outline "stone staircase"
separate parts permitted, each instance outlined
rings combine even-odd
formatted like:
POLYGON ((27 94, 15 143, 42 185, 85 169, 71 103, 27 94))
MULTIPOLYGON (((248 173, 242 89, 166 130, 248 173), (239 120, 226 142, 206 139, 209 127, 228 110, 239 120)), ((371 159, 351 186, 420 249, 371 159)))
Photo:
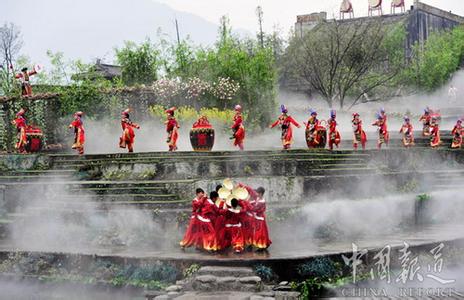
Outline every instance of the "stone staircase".
POLYGON ((264 284, 259 276, 255 274, 252 268, 246 267, 216 266, 203 266, 189 278, 179 281, 174 285, 167 288, 163 294, 146 292, 146 299, 152 299, 161 300, 165 299, 192 300, 199 299, 210 300, 217 299, 224 300, 228 299, 247 300, 269 300, 273 299, 284 300, 295 300, 299 299, 299 293, 288 291, 274 291, 274 286, 264 284))

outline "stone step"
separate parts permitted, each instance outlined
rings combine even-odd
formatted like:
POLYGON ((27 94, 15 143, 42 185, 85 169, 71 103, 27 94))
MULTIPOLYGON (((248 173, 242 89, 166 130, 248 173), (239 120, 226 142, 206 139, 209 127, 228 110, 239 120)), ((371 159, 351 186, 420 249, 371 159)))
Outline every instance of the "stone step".
POLYGON ((255 274, 252 268, 244 267, 238 267, 218 266, 203 266, 195 273, 198 275, 210 275, 214 276, 237 277, 245 277, 254 276, 255 274))
POLYGON ((255 151, 245 151, 241 152, 237 151, 223 151, 201 152, 184 151, 174 152, 163 151, 161 152, 144 152, 119 154, 93 154, 81 156, 65 154, 51 154, 50 157, 55 161, 62 161, 71 160, 80 161, 104 159, 128 159, 148 157, 153 158, 181 159, 188 158, 199 159, 209 157, 225 157, 229 158, 234 157, 254 157, 263 156, 267 157, 272 156, 311 155, 337 154, 342 155, 354 155, 361 156, 367 154, 359 153, 354 153, 349 150, 339 150, 332 152, 330 152, 324 149, 308 149, 303 148, 299 149, 295 149, 282 151, 269 150, 255 151))
POLYGON ((75 194, 71 195, 67 194, 62 195, 58 194, 53 196, 50 200, 64 202, 70 201, 89 202, 127 202, 131 203, 133 202, 148 201, 151 203, 172 203, 173 201, 177 203, 179 202, 179 196, 172 194, 109 194, 97 195, 79 194, 75 194))
POLYGON ((111 194, 117 194, 126 195, 130 194, 137 195, 143 195, 147 194, 156 195, 166 194, 166 187, 124 187, 126 186, 118 187, 88 187, 82 186, 84 187, 75 187, 69 188, 66 190, 72 193, 86 192, 90 193, 94 193, 98 195, 103 195, 107 196, 111 194))
POLYGON ((211 291, 225 291, 248 292, 258 292, 262 290, 263 285, 260 277, 254 275, 254 276, 241 277, 225 276, 202 275, 198 275, 193 279, 192 286, 193 290, 196 291, 210 292, 211 291))

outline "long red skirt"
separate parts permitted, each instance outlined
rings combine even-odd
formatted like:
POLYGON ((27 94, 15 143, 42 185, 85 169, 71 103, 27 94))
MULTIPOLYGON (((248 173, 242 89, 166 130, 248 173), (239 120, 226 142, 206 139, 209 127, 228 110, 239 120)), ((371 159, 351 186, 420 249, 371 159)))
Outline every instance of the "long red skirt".
POLYGON ((267 224, 264 217, 255 216, 254 227, 254 229, 252 241, 253 246, 258 249, 267 249, 272 243, 272 242, 269 237, 269 234, 267 224))
POLYGON ((253 215, 251 213, 247 213, 243 215, 241 225, 242 223, 242 229, 244 241, 244 245, 245 247, 253 245, 253 241, 254 223, 255 220, 253 215))
POLYGON ((226 224, 225 227, 224 244, 226 245, 225 249, 226 248, 231 246, 235 252, 241 252, 243 251, 245 246, 244 243, 244 238, 242 228, 240 224, 236 225, 232 225, 226 224))
POLYGON ((188 226, 183 238, 180 244, 181 247, 186 248, 194 246, 199 247, 200 243, 200 223, 196 216, 192 215, 188 226))
POLYGON ((207 251, 217 251, 219 247, 217 241, 215 228, 213 227, 213 223, 210 219, 204 218, 198 215, 197 217, 199 226, 200 227, 199 234, 199 247, 207 251))
POLYGON ((245 130, 243 126, 240 126, 236 132, 235 131, 234 138, 235 138, 234 142, 234 146, 238 146, 242 151, 244 148, 243 144, 245 137, 245 130))

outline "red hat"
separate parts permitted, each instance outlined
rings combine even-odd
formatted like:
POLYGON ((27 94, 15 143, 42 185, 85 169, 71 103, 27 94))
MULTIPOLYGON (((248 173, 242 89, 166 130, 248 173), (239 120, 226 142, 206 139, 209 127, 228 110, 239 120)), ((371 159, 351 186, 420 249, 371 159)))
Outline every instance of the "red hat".
POLYGON ((128 108, 121 113, 123 117, 124 116, 128 116, 130 111, 132 110, 129 108, 128 108))
POLYGON ((360 115, 359 114, 359 113, 356 112, 352 114, 353 118, 360 115))
POLYGON ((178 109, 176 107, 172 107, 168 109, 164 112, 172 115, 173 115, 175 110, 178 109))
POLYGON ((19 117, 19 116, 23 116, 25 114, 25 110, 26 109, 22 108, 21 107, 20 111, 15 115, 19 117))
POLYGON ((242 108, 241 106, 237 104, 234 109, 236 111, 237 111, 241 112, 242 108))
POLYGON ((81 111, 76 112, 74 115, 77 116, 82 117, 84 113, 81 111))

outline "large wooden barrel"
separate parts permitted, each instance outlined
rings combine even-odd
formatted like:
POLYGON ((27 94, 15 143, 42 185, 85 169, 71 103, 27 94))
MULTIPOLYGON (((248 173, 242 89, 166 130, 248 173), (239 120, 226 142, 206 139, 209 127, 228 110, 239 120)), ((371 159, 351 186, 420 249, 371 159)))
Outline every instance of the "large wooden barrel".
POLYGON ((307 127, 305 134, 306 141, 308 148, 312 149, 313 148, 324 148, 326 147, 327 139, 327 135, 326 128, 321 126, 319 126, 317 131, 318 131, 316 139, 313 136, 313 135, 307 127))
POLYGON ((33 126, 28 126, 26 129, 27 144, 25 147, 26 151, 31 153, 38 152, 42 149, 43 145, 43 133, 41 129, 37 127, 33 126))
POLYGON ((190 131, 190 139, 192 147, 194 151, 211 151, 214 145, 215 135, 214 129, 209 127, 200 127, 198 128, 192 128, 190 131))

